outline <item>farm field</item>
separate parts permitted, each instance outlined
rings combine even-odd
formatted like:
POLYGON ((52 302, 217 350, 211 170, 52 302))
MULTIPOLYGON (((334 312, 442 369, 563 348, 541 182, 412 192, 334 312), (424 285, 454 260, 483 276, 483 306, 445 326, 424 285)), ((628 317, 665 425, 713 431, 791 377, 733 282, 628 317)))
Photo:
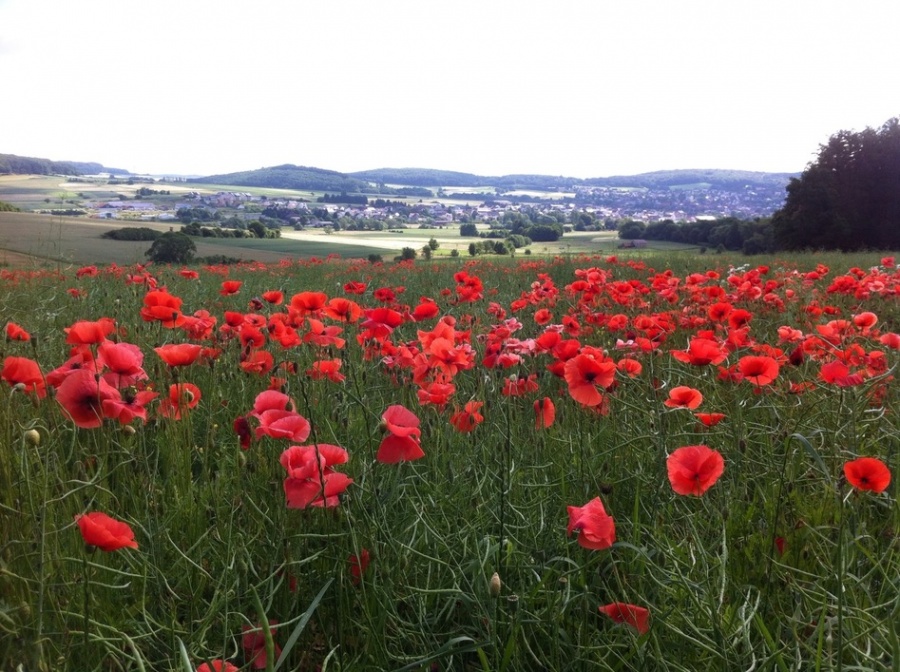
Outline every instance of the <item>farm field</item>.
MULTIPOLYGON (((655 250, 380 263, 338 258, 290 258, 274 257, 237 265, 179 268, 103 263, 0 268, 0 296, 6 333, 0 379, 7 392, 0 425, 0 669, 144 670, 249 669, 314 670, 529 670, 894 669, 900 659, 900 524, 896 369, 900 358, 900 273, 893 257, 874 254, 749 257, 655 250)), ((34 226, 36 216, 2 217, 0 227, 34 226)), ((60 240, 58 218, 47 218, 46 246, 60 240)))

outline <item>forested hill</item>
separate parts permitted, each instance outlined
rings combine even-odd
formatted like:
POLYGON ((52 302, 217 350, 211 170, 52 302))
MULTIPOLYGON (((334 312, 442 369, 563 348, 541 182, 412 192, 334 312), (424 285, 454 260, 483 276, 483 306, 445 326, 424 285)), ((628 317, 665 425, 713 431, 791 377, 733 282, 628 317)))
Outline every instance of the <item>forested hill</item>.
POLYGON ((43 158, 18 156, 11 154, 0 154, 0 174, 65 175, 73 176, 95 174, 103 172, 119 175, 125 175, 130 174, 128 170, 104 167, 101 163, 92 162, 54 161, 43 158))
POLYGON ((517 189, 537 189, 541 190, 570 189, 577 186, 661 189, 694 187, 727 191, 757 186, 784 188, 793 174, 711 169, 701 170, 691 169, 659 171, 629 176, 602 177, 585 179, 570 177, 527 174, 496 176, 482 176, 466 173, 426 169, 410 168, 394 169, 386 168, 350 173, 352 177, 383 184, 401 184, 430 187, 447 186, 474 187, 488 185, 508 190, 517 189))
MULTIPOLYGON (((494 187, 504 190, 526 189, 541 190, 568 190, 578 187, 607 187, 660 189, 695 188, 731 191, 757 187, 784 189, 793 174, 726 170, 682 170, 660 171, 631 176, 620 176, 584 179, 571 177, 523 174, 499 176, 482 176, 468 173, 420 168, 388 168, 346 173, 287 164, 258 170, 194 178, 192 182, 228 185, 335 191, 351 193, 373 191, 369 185, 405 185, 419 187, 494 187)), ((385 194, 389 189, 380 188, 385 194)))
POLYGON ((367 190, 367 182, 335 171, 289 164, 277 166, 233 173, 207 176, 188 180, 190 182, 222 185, 262 187, 301 190, 316 190, 355 193, 367 190))

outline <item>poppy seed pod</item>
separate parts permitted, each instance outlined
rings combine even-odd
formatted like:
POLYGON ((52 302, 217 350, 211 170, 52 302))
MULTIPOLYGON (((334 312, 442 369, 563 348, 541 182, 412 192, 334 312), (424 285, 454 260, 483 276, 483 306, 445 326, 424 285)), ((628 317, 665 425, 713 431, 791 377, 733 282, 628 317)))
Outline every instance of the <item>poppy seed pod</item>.
POLYGON ((491 596, 496 598, 500 595, 502 587, 502 583, 499 574, 496 572, 494 572, 490 580, 489 586, 490 594, 491 596))

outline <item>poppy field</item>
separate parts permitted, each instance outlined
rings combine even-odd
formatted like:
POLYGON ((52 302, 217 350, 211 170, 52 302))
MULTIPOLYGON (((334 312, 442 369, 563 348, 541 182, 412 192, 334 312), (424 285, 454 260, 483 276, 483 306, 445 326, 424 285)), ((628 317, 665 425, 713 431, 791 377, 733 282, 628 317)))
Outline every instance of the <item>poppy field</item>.
POLYGON ((900 355, 900 268, 881 255, 798 255, 759 262, 701 255, 670 258, 651 254, 378 264, 334 258, 189 268, 113 265, 57 271, 0 271, 3 326, 0 479, 0 668, 31 670, 787 670, 896 669, 900 662, 900 528, 896 370, 900 355))

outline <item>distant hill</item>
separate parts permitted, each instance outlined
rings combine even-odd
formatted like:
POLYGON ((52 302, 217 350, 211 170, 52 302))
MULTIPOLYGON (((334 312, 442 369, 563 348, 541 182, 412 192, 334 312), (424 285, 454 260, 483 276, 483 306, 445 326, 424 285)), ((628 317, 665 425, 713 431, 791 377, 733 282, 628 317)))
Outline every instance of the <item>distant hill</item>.
POLYGON ((690 187, 728 191, 736 191, 754 187, 783 189, 794 174, 727 170, 698 170, 690 169, 652 172, 631 176, 619 176, 585 179, 570 177, 525 174, 498 176, 482 176, 468 173, 420 168, 386 168, 362 171, 345 174, 333 171, 288 164, 257 170, 195 178, 191 182, 229 185, 328 191, 396 193, 383 185, 407 185, 417 187, 495 187, 505 190, 570 190, 576 187, 603 187, 665 189, 690 187))
POLYGON ((658 171, 629 176, 616 176, 581 180, 583 186, 660 189, 704 185, 708 188, 724 191, 742 190, 748 187, 784 188, 792 177, 796 177, 800 174, 788 173, 774 173, 734 170, 707 169, 707 170, 684 169, 678 170, 658 171))
POLYGON ((73 176, 102 173, 102 172, 120 175, 130 174, 128 170, 108 168, 99 163, 66 161, 53 161, 45 158, 25 157, 9 154, 0 154, 0 174, 66 175, 73 176))
POLYGON ((299 190, 330 191, 356 193, 366 190, 367 184, 361 180, 335 171, 289 164, 248 171, 208 176, 186 180, 190 182, 235 186, 262 187, 299 190))

